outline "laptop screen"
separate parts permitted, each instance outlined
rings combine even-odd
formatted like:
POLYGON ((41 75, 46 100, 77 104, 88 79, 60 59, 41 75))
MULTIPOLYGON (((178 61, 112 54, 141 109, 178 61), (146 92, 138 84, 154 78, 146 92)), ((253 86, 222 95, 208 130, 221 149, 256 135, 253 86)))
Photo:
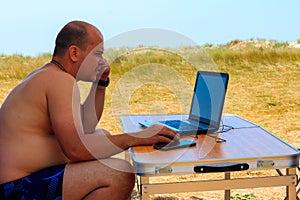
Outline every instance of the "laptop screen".
POLYGON ((219 127, 221 117, 223 108, 226 91, 229 77, 228 73, 212 72, 202 71, 198 71, 194 91, 191 108, 190 112, 189 119, 200 123, 204 123, 212 127, 219 127))

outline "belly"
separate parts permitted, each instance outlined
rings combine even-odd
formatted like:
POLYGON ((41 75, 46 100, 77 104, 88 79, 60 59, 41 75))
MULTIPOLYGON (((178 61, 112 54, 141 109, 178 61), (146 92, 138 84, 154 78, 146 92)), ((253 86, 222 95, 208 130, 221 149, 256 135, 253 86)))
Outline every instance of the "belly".
POLYGON ((64 155, 54 135, 37 136, 31 137, 25 134, 21 137, 9 138, 0 138, 0 183, 7 182, 21 178, 26 176, 41 169, 51 166, 68 162, 69 161, 64 155))

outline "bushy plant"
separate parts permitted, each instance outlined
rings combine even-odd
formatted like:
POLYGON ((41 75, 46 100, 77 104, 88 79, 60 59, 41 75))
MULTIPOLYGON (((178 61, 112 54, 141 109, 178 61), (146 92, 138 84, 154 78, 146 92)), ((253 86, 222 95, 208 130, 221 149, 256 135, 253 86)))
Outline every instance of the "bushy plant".
POLYGON ((248 193, 244 194, 237 194, 231 195, 231 199, 238 200, 248 200, 256 197, 254 193, 248 193))
POLYGON ((242 42, 242 40, 236 39, 234 40, 233 40, 227 43, 226 45, 229 46, 233 46, 241 42, 242 42))

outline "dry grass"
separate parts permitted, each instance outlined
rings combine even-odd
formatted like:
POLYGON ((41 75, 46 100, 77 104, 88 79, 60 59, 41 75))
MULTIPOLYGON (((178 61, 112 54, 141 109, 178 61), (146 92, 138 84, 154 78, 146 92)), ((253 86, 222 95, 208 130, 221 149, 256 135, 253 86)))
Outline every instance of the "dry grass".
MULTIPOLYGON (((115 134, 121 133, 121 125, 118 119, 120 114, 163 113, 188 113, 191 95, 197 69, 210 69, 225 71, 230 74, 230 78, 224 112, 238 115, 260 125, 292 145, 300 147, 300 50, 284 48, 274 49, 247 48, 239 49, 232 49, 221 47, 207 48, 208 55, 201 52, 198 56, 192 48, 184 48, 177 52, 171 50, 153 49, 140 49, 136 50, 124 49, 108 51, 107 56, 111 64, 111 84, 107 91, 104 115, 98 126, 106 129, 115 134), (210 61, 209 57, 213 58, 215 65, 210 61)), ((35 58, 29 57, 0 55, 0 104, 8 93, 32 69, 42 65, 50 60, 50 55, 46 54, 35 58)), ((253 192, 256 200, 261 199, 284 199, 285 188, 278 188, 238 190, 232 192, 238 194, 249 194, 253 192)), ((223 199, 223 192, 211 192, 194 193, 182 194, 172 194, 153 196, 154 199, 223 199)), ((204 178, 197 175, 181 176, 168 177, 177 181, 204 178)), ((243 174, 236 173, 232 177, 238 177, 243 174)), ((252 172, 261 175, 268 172, 260 172, 252 172)), ((84 83, 81 89, 86 90, 84 83)), ((211 176, 221 176, 216 174, 211 176)))
MULTIPOLYGON (((215 61, 217 70, 229 72, 230 78, 224 112, 235 114, 261 125, 273 133, 292 144, 298 145, 300 142, 300 92, 299 88, 300 84, 300 50, 289 49, 277 50, 272 49, 268 52, 264 52, 264 56, 260 55, 261 51, 257 49, 246 51, 234 50, 210 49, 208 52, 215 61), (265 57, 272 58, 274 55, 276 62, 265 60, 265 57), (261 63, 254 55, 261 56, 261 63), (226 51, 226 53, 220 53, 220 51, 226 51)), ((127 90, 131 97, 120 103, 126 104, 126 112, 133 114, 146 113, 187 113, 189 108, 191 93, 195 79, 197 68, 184 60, 182 60, 180 55, 171 58, 172 62, 168 60, 164 63, 162 58, 169 58, 161 52, 157 55, 152 54, 153 58, 144 52, 140 55, 128 53, 124 55, 121 61, 112 63, 112 85, 109 87, 106 105, 106 114, 100 125, 118 134, 121 130, 110 124, 112 118, 118 114, 110 110, 116 110, 114 102, 119 100, 111 97, 118 89, 127 90), (178 98, 179 93, 184 93, 186 97, 185 99, 178 98), (152 78, 157 76, 161 77, 157 80, 152 78), (148 59, 141 59, 146 56, 148 59), (127 79, 131 79, 126 84, 127 79), (133 76, 129 76, 130 72, 133 76), (119 87, 121 83, 123 87, 119 87)), ((123 97, 119 94, 114 97, 123 97)))

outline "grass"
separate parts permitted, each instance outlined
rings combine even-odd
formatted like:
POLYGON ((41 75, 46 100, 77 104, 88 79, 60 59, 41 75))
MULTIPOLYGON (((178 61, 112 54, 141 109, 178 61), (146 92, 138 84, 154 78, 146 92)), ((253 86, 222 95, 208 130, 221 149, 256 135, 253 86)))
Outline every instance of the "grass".
MULTIPOLYGON (((283 139, 291 143, 299 143, 300 137, 300 93, 299 89, 300 81, 300 50, 296 49, 281 48, 277 49, 267 49, 261 50, 257 48, 232 49, 221 47, 205 49, 214 62, 216 70, 225 71, 230 74, 230 79, 224 112, 236 114, 263 126, 283 139), (294 132, 298 134, 289 134, 294 132)), ((197 68, 180 54, 174 54, 167 51, 146 52, 151 50, 143 50, 131 52, 129 49, 128 52, 122 55, 120 60, 112 63, 112 77, 114 81, 109 89, 108 96, 109 97, 106 106, 107 110, 123 103, 129 105, 119 114, 158 113, 173 113, 188 112, 190 97, 190 90, 192 89, 196 72, 201 66, 197 68), (115 99, 109 96, 116 91, 117 80, 125 86, 121 90, 130 91, 134 91, 126 101, 118 104, 114 104, 115 99), (178 97, 178 93, 185 93, 186 99, 182 100, 178 97), (132 73, 128 85, 124 83, 129 73, 132 73), (151 79, 152 75, 154 77, 160 76, 160 80, 151 79), (140 80, 140 82, 134 82, 134 80, 140 80), (182 106, 182 102, 187 102, 182 106), (176 85, 171 88, 170 85, 176 85), (181 81, 180 84, 175 84, 181 81)), ((108 127, 111 131, 115 131, 115 127, 108 127)), ((111 118, 103 123, 103 125, 108 124, 111 118)), ((107 116, 118 114, 114 112, 106 115, 107 116)), ((201 55, 200 59, 204 60, 205 55, 201 55)))
POLYGON ((31 71, 36 68, 41 66, 50 61, 51 55, 49 54, 44 54, 36 57, 32 57, 28 56, 25 57, 21 55, 13 55, 7 56, 2 54, 2 56, 0 53, 0 103, 1 105, 7 95, 13 87, 20 83, 23 78, 31 71))
MULTIPOLYGON (((120 133, 121 131, 117 118, 121 114, 158 113, 188 113, 192 89, 194 84, 196 71, 200 69, 225 71, 230 74, 230 78, 224 111, 238 115, 259 124, 288 142, 293 143, 300 140, 300 94, 299 90, 300 82, 300 50, 287 48, 270 48, 262 49, 253 47, 233 48, 221 46, 205 48, 205 52, 202 48, 185 47, 177 51, 169 49, 149 48, 127 49, 109 49, 105 54, 111 64, 111 85, 108 89, 105 107, 105 113, 100 125, 114 133, 120 133), (127 96, 123 95, 126 90, 127 96), (294 132, 298 135, 289 134, 294 132)), ((0 55, 0 104, 4 101, 5 96, 17 84, 34 68, 41 66, 50 60, 51 54, 45 54, 35 57, 16 55, 0 55)), ((234 41, 235 44, 241 41, 234 41)))
POLYGON ((261 51, 256 49, 242 51, 232 50, 224 50, 221 54, 217 51, 211 53, 214 60, 221 69, 230 73, 231 77, 231 81, 228 92, 227 101, 227 112, 234 113, 242 116, 263 126, 269 130, 292 143, 299 138, 300 122, 299 124, 300 114, 300 93, 299 89, 300 83, 300 51, 297 49, 283 49, 277 50, 272 49, 261 51), (287 133, 298 130, 298 134, 291 137, 287 133))
MULTIPOLYGON (((121 133, 121 125, 118 117, 123 114, 160 113, 188 113, 196 73, 198 69, 225 71, 231 74, 225 104, 224 112, 238 115, 262 126, 282 139, 300 148, 300 49, 291 49, 283 45, 276 45, 266 48, 262 48, 251 45, 239 46, 243 41, 234 41, 225 46, 206 45, 205 50, 198 47, 194 48, 188 47, 182 48, 177 51, 169 49, 148 48, 128 49, 108 49, 105 55, 111 64, 111 85, 108 87, 104 113, 99 126, 108 130, 113 133, 121 133)), ((10 90, 16 85, 32 70, 50 61, 51 54, 44 54, 36 57, 26 57, 19 55, 0 55, 0 105, 10 90)), ((250 199, 260 195, 252 193, 248 195, 238 193, 231 197, 235 199, 250 199)), ((85 94, 90 84, 80 83, 81 88, 85 94)))
POLYGON ((251 199, 256 197, 254 193, 247 193, 245 194, 235 194, 231 195, 231 199, 238 200, 246 200, 251 199))

